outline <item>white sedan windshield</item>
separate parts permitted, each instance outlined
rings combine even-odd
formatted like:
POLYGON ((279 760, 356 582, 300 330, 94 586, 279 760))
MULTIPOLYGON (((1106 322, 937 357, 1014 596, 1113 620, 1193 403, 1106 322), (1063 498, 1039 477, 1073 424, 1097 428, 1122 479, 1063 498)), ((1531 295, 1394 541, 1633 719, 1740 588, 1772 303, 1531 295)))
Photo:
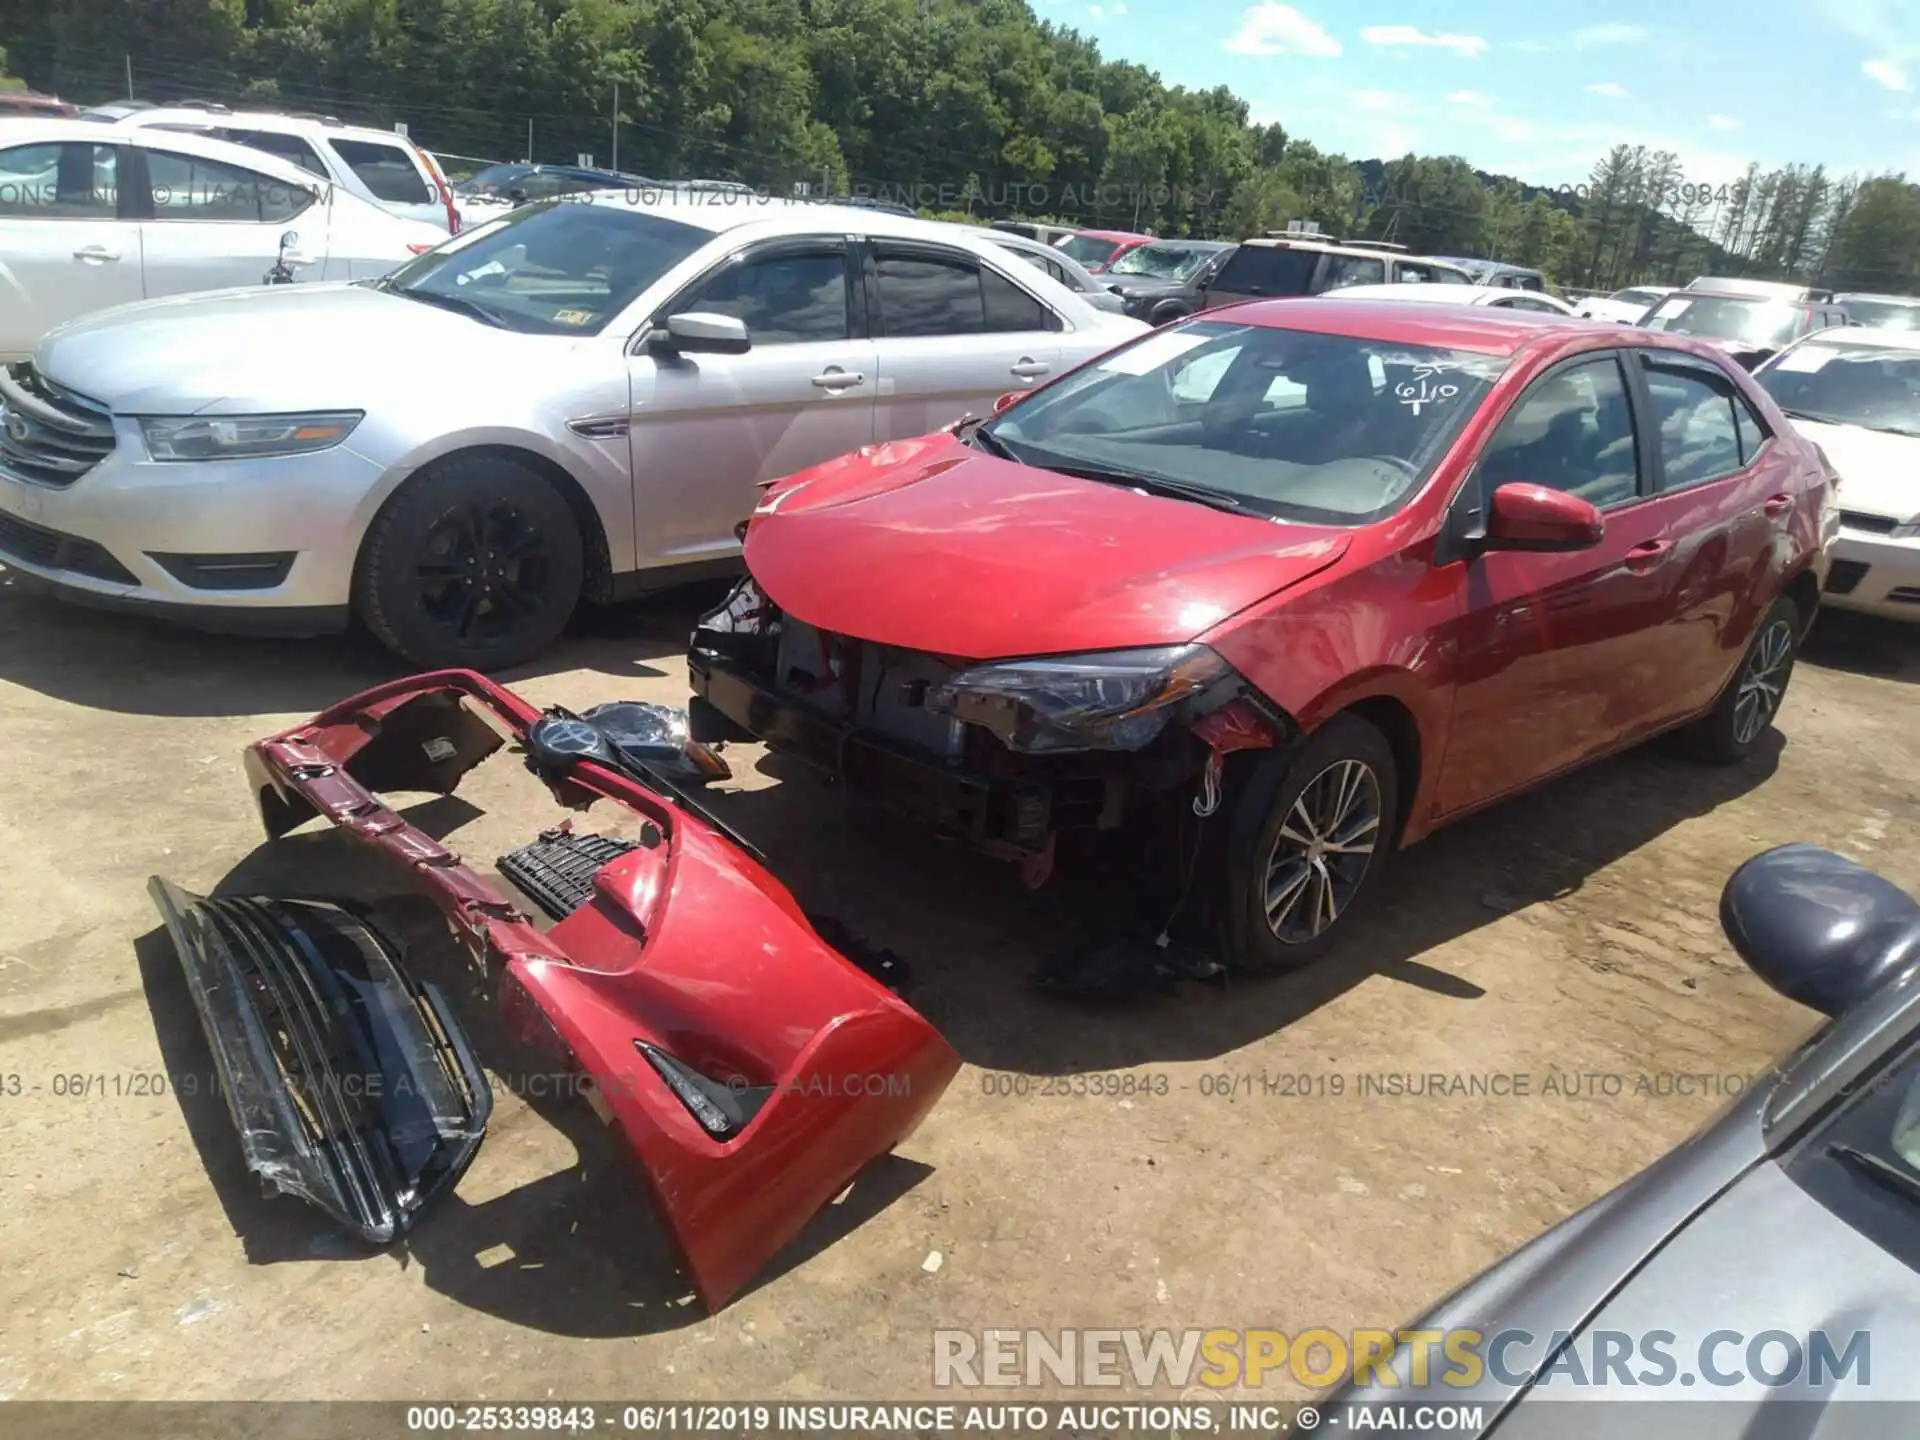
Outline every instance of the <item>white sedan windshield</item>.
POLYGON ((1073 374, 983 429, 988 444, 1027 464, 1124 483, 1129 476, 1217 495, 1234 508, 1307 523, 1354 525, 1382 518, 1406 502, 1425 480, 1507 363, 1502 357, 1350 336, 1196 320, 1146 337, 1073 374))
POLYGON ((1791 416, 1821 422, 1856 426, 1920 438, 1920 351, 1824 340, 1799 345, 1757 373, 1755 378, 1791 416))

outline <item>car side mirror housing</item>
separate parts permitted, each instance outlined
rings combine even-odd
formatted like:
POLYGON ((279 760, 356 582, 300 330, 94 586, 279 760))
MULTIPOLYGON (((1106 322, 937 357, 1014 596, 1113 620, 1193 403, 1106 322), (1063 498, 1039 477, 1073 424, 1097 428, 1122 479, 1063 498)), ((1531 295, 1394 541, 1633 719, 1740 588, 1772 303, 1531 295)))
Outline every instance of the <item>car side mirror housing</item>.
POLYGON ((1482 547, 1491 550, 1562 552, 1583 550, 1597 545, 1604 535, 1605 521, 1598 509, 1586 500, 1568 493, 1535 484, 1513 483, 1500 486, 1492 493, 1482 547))
POLYGON ((996 416, 1004 412, 1021 399, 1026 392, 1018 391, 1011 391, 999 395, 993 403, 992 412, 996 416))
POLYGON ((662 327, 656 327, 649 338, 654 347, 679 353, 743 354, 752 348, 751 336, 744 322, 735 317, 715 313, 695 311, 679 313, 669 316, 662 327))

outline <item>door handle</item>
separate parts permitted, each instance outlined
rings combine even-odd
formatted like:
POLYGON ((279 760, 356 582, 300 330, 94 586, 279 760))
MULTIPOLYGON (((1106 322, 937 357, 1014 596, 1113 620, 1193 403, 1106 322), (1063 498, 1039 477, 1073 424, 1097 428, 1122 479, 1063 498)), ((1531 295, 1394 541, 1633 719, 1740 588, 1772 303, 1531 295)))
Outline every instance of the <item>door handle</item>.
POLYGON ((815 387, 833 392, 852 388, 864 383, 864 374, 857 372, 847 372, 836 366, 830 366, 820 374, 812 378, 812 383, 815 387))
POLYGON ((1643 573, 1654 568, 1664 560, 1674 547, 1673 540, 1653 540, 1632 547, 1625 555, 1624 562, 1628 570, 1637 573, 1643 573))
POLYGON ((1789 494, 1781 493, 1769 497, 1763 504, 1762 508, 1765 515, 1770 518, 1777 518, 1785 514, 1793 507, 1793 497, 1789 494))
POLYGON ((73 252, 74 258, 90 262, 113 262, 120 258, 119 252, 97 244, 80 247, 73 252))
POLYGON ((1048 363, 1035 361, 1029 357, 1023 357, 1010 367, 1010 373, 1016 377, 1025 380, 1035 379, 1048 373, 1052 367, 1048 363))

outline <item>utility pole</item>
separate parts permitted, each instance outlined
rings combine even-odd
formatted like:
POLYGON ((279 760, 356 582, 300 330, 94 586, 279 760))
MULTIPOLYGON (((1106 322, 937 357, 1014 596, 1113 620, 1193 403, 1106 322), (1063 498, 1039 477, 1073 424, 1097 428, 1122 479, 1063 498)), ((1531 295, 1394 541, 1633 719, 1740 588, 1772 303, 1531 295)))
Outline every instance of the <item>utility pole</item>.
POLYGON ((131 64, 130 53, 124 53, 125 69, 127 89, 127 98, 131 101, 134 97, 134 91, 131 64))
POLYGON ((533 164, 534 130, 534 120, 529 116, 527 131, 527 141, 525 159, 525 163, 533 164))
POLYGON ((617 173, 619 169, 618 141, 619 137, 619 86, 617 80, 613 84, 613 95, 611 125, 612 134, 611 145, 611 169, 617 173))

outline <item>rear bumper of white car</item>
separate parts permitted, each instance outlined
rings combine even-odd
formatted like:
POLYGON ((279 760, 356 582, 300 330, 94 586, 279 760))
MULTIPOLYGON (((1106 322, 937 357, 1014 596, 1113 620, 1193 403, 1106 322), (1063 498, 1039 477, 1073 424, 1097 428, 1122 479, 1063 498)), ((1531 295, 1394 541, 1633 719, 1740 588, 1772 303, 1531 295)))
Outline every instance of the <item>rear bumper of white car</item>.
POLYGON ((1844 523, 1831 548, 1832 564, 1821 604, 1837 609, 1862 612, 1909 622, 1920 622, 1920 537, 1902 538, 1862 531, 1844 523))
POLYGON ((136 610, 204 628, 290 635, 335 632, 346 623, 362 503, 381 475, 380 467, 343 447, 307 456, 203 463, 162 463, 149 460, 135 424, 116 419, 116 447, 93 468, 62 488, 26 480, 0 467, 0 563, 33 588, 50 589, 64 599, 105 608, 136 610))

